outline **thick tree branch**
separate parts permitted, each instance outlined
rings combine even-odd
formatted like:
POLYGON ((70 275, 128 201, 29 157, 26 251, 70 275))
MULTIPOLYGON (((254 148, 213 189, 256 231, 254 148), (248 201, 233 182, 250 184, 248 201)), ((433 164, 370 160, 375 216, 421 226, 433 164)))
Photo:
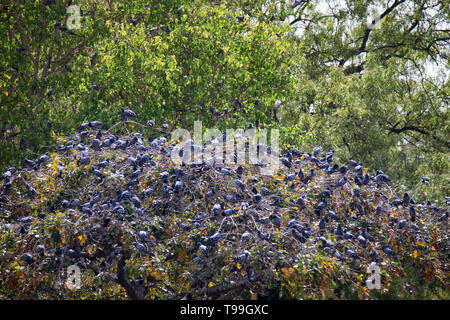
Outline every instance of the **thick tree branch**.
POLYGON ((133 300, 144 300, 145 297, 141 294, 135 290, 135 289, 127 279, 126 279, 124 270, 125 266, 125 260, 129 259, 131 254, 127 251, 123 251, 119 260, 117 264, 117 281, 125 290, 128 296, 133 300))
POLYGON ((413 131, 426 135, 430 134, 429 133, 423 129, 419 127, 415 126, 406 126, 406 125, 400 128, 397 128, 397 125, 396 125, 393 127, 388 128, 389 131, 395 133, 401 133, 407 131, 413 131))
MULTIPOLYGON (((372 26, 379 21, 380 21, 402 3, 406 1, 407 0, 397 0, 392 4, 393 5, 389 7, 376 19, 375 19, 371 22, 372 26)), ((361 46, 358 48, 358 52, 361 53, 366 51, 366 48, 369 37, 373 29, 373 27, 367 27, 363 38, 361 46)))
POLYGON ((85 46, 86 46, 89 41, 94 38, 95 33, 92 33, 90 36, 76 46, 67 51, 63 56, 55 60, 53 60, 49 63, 57 64, 55 63, 59 63, 63 61, 77 53, 85 46))

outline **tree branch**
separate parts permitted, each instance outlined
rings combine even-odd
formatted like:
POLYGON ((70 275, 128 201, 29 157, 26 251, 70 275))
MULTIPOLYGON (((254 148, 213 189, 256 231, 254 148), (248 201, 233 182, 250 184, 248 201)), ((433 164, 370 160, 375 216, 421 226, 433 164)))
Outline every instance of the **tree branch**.
MULTIPOLYGON (((378 21, 376 20, 380 21, 397 7, 397 6, 406 1, 407 0, 397 0, 392 4, 393 5, 389 7, 376 19, 375 19, 370 23, 373 25, 378 21)), ((361 53, 366 51, 366 48, 369 37, 371 32, 372 32, 373 28, 369 27, 367 27, 365 31, 365 32, 361 46, 358 48, 358 52, 361 53)))
POLYGON ((121 253, 121 257, 119 260, 117 264, 117 281, 125 290, 128 296, 133 300, 144 300, 145 297, 144 297, 138 292, 135 289, 127 279, 126 279, 124 271, 125 265, 125 260, 130 258, 130 252, 128 251, 124 251, 121 253))

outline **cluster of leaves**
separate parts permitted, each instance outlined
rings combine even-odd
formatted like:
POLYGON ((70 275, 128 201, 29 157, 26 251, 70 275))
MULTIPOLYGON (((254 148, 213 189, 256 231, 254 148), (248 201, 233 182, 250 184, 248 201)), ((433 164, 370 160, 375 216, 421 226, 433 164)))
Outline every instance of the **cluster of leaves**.
POLYGON ((263 299, 323 299, 448 298, 448 208, 427 203, 399 200, 391 187, 361 167, 357 169, 369 178, 361 187, 360 196, 355 191, 358 181, 353 166, 344 174, 325 165, 332 160, 332 152, 325 155, 316 150, 314 154, 290 150, 283 153, 284 165, 272 176, 260 175, 261 165, 208 163, 176 166, 170 158, 174 144, 163 137, 146 139, 139 133, 121 136, 105 132, 84 131, 78 135, 53 137, 60 146, 57 152, 43 156, 32 168, 18 170, 10 169, 4 176, 1 190, 0 259, 0 297, 28 299, 218 299, 222 298, 263 299), (366 284, 368 267, 374 260, 381 269, 381 290, 369 290, 366 284), (81 289, 69 289, 66 284, 67 268, 74 264, 81 268, 81 289), (306 173, 315 168, 315 173, 310 180, 301 176, 300 170, 306 173), (353 237, 337 232, 338 224, 353 237), (360 240, 363 229, 371 235, 360 240), (346 184, 337 183, 345 176, 346 184), (411 206, 415 209, 414 219, 411 214, 411 206), (324 209, 318 209, 321 203, 325 203, 324 209))

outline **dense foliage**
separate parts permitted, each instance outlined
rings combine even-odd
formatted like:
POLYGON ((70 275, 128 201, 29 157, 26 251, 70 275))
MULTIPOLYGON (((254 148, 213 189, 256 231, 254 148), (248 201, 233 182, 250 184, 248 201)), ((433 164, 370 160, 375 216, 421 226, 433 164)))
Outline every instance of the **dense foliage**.
POLYGON ((415 188, 417 179, 426 174, 430 179, 430 184, 415 191, 422 196, 441 200, 448 192, 449 179, 448 72, 448 1, 427 0, 361 1, 210 1, 77 1, 81 11, 80 29, 66 28, 69 1, 42 1, 4 1, 0 12, 1 56, 0 160, 3 165, 23 159, 24 153, 51 151, 51 131, 70 133, 77 124, 94 117, 109 124, 114 122, 112 115, 125 105, 134 109, 139 116, 168 121, 172 127, 192 128, 193 121, 200 119, 219 128, 245 126, 249 122, 280 129, 283 145, 309 148, 319 144, 333 150, 344 159, 351 154, 373 168, 380 168, 410 188, 415 188))
POLYGON ((2 217, 0 244, 0 297, 28 299, 103 299, 107 298, 158 299, 204 299, 208 298, 289 299, 448 298, 448 207, 416 202, 411 194, 397 195, 387 183, 389 177, 381 172, 369 173, 367 168, 355 163, 340 166, 333 162, 333 153, 322 153, 316 148, 312 154, 293 150, 283 154, 283 166, 272 175, 260 175, 260 165, 228 165, 209 163, 175 166, 170 157, 174 146, 164 137, 148 140, 139 133, 126 137, 103 132, 100 144, 99 133, 88 131, 67 138, 55 137, 59 145, 58 152, 42 156, 29 168, 18 171, 11 167, 4 176, 1 201, 2 217), (75 264, 81 268, 81 289, 67 288, 67 268, 75 264), (366 283, 371 273, 366 269, 375 261, 380 268, 381 289, 369 289, 366 283))

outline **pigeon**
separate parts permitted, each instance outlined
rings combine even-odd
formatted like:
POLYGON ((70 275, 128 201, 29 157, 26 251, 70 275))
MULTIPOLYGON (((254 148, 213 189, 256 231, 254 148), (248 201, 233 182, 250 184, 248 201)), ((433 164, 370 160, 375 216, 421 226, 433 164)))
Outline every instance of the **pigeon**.
POLYGON ((213 209, 213 213, 216 215, 218 215, 221 209, 221 205, 219 203, 215 203, 217 204, 214 204, 213 209))
POLYGON ((315 209, 315 214, 318 216, 320 216, 321 212, 325 209, 326 205, 327 205, 325 201, 321 201, 317 207, 315 209))
POLYGON ((211 246, 213 246, 220 240, 221 234, 218 232, 214 233, 213 235, 206 239, 206 245, 211 246))
POLYGON ((321 192, 321 195, 325 198, 331 198, 332 194, 332 192, 330 188, 329 187, 325 187, 327 188, 321 192))
POLYGON ((322 150, 323 149, 319 146, 314 148, 313 149, 313 156, 316 157, 319 155, 322 150))
POLYGON ((296 204, 297 205, 301 207, 301 208, 305 208, 306 206, 306 199, 302 197, 299 197, 299 199, 297 199, 296 204))
POLYGON ((337 182, 336 187, 340 187, 344 186, 347 182, 347 179, 348 178, 344 177, 342 178, 337 182))
POLYGON ((279 208, 280 204, 280 198, 278 197, 276 197, 270 205, 273 206, 278 206, 279 208))
POLYGON ((425 176, 421 178, 422 183, 429 183, 430 180, 429 177, 425 176))
POLYGON ((89 127, 93 128, 94 129, 99 130, 103 128, 104 127, 104 123, 100 121, 94 120, 96 121, 93 121, 89 122, 89 127))
POLYGON ((291 231, 293 236, 294 236, 294 238, 298 240, 302 243, 305 243, 306 241, 305 237, 298 231, 297 230, 293 228, 291 231))
POLYGON ((136 196, 132 196, 130 199, 133 204, 136 208, 141 208, 141 203, 140 199, 136 196))
POLYGON ((327 216, 334 220, 339 222, 340 220, 341 219, 337 216, 335 212, 327 209, 327 216))
POLYGON ((138 242, 133 242, 133 244, 136 248, 137 250, 145 253, 147 251, 145 246, 142 244, 138 242))
POLYGON ((285 182, 289 182, 294 180, 296 176, 296 173, 292 173, 292 174, 287 175, 284 180, 285 182))
POLYGON ((272 220, 268 217, 262 217, 264 218, 257 219, 256 222, 263 224, 267 224, 272 220))
POLYGON ((223 211, 222 214, 224 216, 229 216, 235 213, 235 210, 231 209, 227 209, 223 211))
POLYGON ((222 167, 221 169, 220 167, 220 172, 225 175, 231 176, 231 172, 227 169, 222 167))
POLYGON ((438 218, 438 222, 441 222, 447 220, 449 215, 449 212, 448 211, 446 212, 441 216, 438 218))
POLYGON ((93 139, 91 142, 91 143, 90 147, 95 150, 98 151, 101 149, 100 142, 101 141, 97 139, 93 139))
POLYGON ((231 202, 233 202, 235 200, 235 196, 232 194, 224 194, 223 197, 226 201, 231 202))
POLYGON ((362 177, 363 171, 363 167, 362 165, 358 165, 354 168, 353 173, 358 177, 362 177))
POLYGON ((25 158, 23 159, 25 160, 23 160, 26 165, 30 167, 34 167, 36 164, 35 162, 29 159, 25 158))
POLYGON ((391 181, 388 175, 384 174, 378 174, 377 176, 376 174, 375 181, 380 184, 385 183, 391 181))
POLYGON ((264 240, 269 241, 270 239, 270 237, 265 233, 258 230, 257 232, 258 236, 261 240, 264 240))
POLYGON ((375 210, 375 214, 378 215, 382 212, 382 207, 381 206, 377 206, 375 210))
POLYGON ((383 246, 383 252, 388 255, 394 256, 395 254, 395 252, 390 248, 386 246, 383 246))
POLYGON ((283 157, 281 160, 281 163, 289 169, 291 167, 291 163, 288 159, 283 157))
POLYGON ((375 241, 373 237, 369 234, 365 228, 361 230, 363 231, 362 232, 361 235, 366 239, 371 242, 374 242, 375 241))
POLYGON ((181 180, 177 180, 175 183, 174 190, 175 193, 179 193, 183 188, 184 185, 182 181, 181 180))
POLYGON ((355 186, 354 190, 353 188, 353 194, 354 196, 359 198, 361 195, 361 190, 358 186, 355 186))
POLYGON ((262 197, 260 194, 255 194, 252 198, 252 200, 256 203, 260 202, 260 201, 262 197))
POLYGON ((337 227, 334 230, 334 234, 338 236, 343 236, 343 230, 341 224, 339 223, 337 227))
POLYGON ((49 154, 47 151, 45 154, 38 158, 37 163, 36 161, 37 166, 41 166, 39 165, 49 160, 50 159, 49 154))
POLYGON ((276 214, 273 214, 269 216, 270 221, 278 228, 279 228, 281 224, 281 220, 280 216, 276 214))
POLYGON ((183 222, 177 222, 177 224, 181 229, 185 231, 189 231, 191 228, 190 226, 183 222))
POLYGON ((352 233, 350 233, 352 232, 348 230, 344 230, 344 234, 343 235, 344 239, 349 240, 353 239, 354 237, 352 233))
POLYGON ((121 214, 125 213, 125 211, 124 207, 123 207, 119 205, 113 208, 113 213, 121 214))
POLYGON ((128 109, 125 109, 121 108, 120 119, 121 121, 125 121, 131 119, 136 119, 137 117, 137 116, 134 111, 131 110, 127 108, 128 109))
POLYGON ((22 260, 23 260, 29 265, 33 264, 34 262, 33 256, 29 253, 25 253, 21 256, 22 260))
POLYGON ((372 262, 377 262, 378 260, 378 254, 376 250, 372 250, 369 255, 370 255, 370 259, 371 257, 372 262))
POLYGON ((204 256, 206 257, 208 254, 208 249, 206 245, 199 243, 198 251, 204 256))
POLYGON ((305 228, 302 232, 302 234, 307 240, 310 236, 311 238, 311 231, 309 227, 307 228, 305 228))
POLYGON ((355 176, 354 180, 358 187, 362 187, 363 183, 361 179, 357 176, 355 176))
POLYGON ((405 219, 403 219, 399 221, 398 227, 399 229, 403 229, 406 225, 407 224, 407 220, 405 219))
POLYGON ((292 9, 294 9, 298 6, 303 2, 305 1, 303 0, 293 0, 292 3, 292 9))
POLYGON ((406 191, 403 196, 403 201, 402 199, 403 203, 402 202, 403 206, 408 206, 410 202, 411 198, 409 194, 406 191))
POLYGON ((347 255, 354 259, 359 259, 359 257, 357 253, 350 249, 346 247, 344 247, 345 253, 347 255))
POLYGON ((366 173, 363 178, 362 183, 364 185, 368 185, 370 182, 370 176, 366 173))
POLYGON ((314 168, 313 167, 308 174, 303 180, 303 183, 306 184, 314 177, 315 173, 314 168))
POLYGON ((263 196, 267 196, 272 194, 268 188, 263 185, 261 188, 261 193, 263 196))
POLYGON ((236 260, 234 261, 241 264, 245 264, 248 261, 249 253, 248 251, 244 251, 244 253, 236 256, 234 260, 236 260))
POLYGON ((38 245, 37 248, 37 253, 42 256, 45 255, 45 246, 43 245, 38 245))
POLYGON ((319 223, 319 229, 322 231, 324 231, 326 227, 326 224, 324 219, 322 218, 319 223))
POLYGON ((339 171, 341 174, 345 174, 348 170, 348 167, 346 165, 342 165, 339 169, 339 171))
POLYGON ((78 158, 77 163, 79 165, 85 166, 89 164, 90 164, 91 158, 86 154, 80 154, 82 155, 78 158))
POLYGON ((357 240, 365 249, 366 246, 366 240, 362 235, 358 235, 357 240))
POLYGON ((242 234, 241 238, 241 242, 244 242, 250 239, 251 237, 251 233, 247 231, 246 231, 242 234))
POLYGON ((55 89, 53 88, 51 88, 47 93, 47 97, 49 97, 54 93, 55 89))
POLYGON ((245 188, 245 185, 238 177, 235 181, 236 185, 242 190, 246 189, 245 188))
POLYGON ((415 222, 416 218, 416 212, 415 207, 414 205, 410 207, 410 218, 411 222, 415 222))
POLYGON ((356 168, 358 165, 358 163, 350 157, 348 163, 354 168, 356 168))
POLYGON ((211 188, 208 192, 205 193, 205 197, 208 198, 210 198, 214 196, 215 194, 215 187, 211 188))

